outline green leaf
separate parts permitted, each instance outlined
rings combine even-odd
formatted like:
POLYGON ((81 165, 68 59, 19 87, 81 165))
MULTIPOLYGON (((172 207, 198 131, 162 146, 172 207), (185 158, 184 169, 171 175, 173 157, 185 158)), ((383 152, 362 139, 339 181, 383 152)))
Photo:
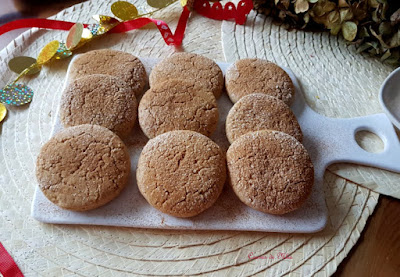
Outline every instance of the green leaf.
POLYGON ((359 34, 359 38, 366 38, 370 37, 370 33, 369 35, 367 28, 366 27, 362 27, 359 31, 358 36, 359 34))
POLYGON ((385 63, 392 65, 399 65, 400 61, 398 57, 397 58, 395 57, 391 57, 387 59, 386 58, 385 63))
POLYGON ((345 7, 349 7, 349 5, 346 0, 338 0, 338 6, 341 8, 345 7))
POLYGON ((355 38, 357 34, 357 24, 351 21, 346 21, 348 22, 343 23, 342 28, 342 33, 344 38, 349 41, 353 41, 355 38))
POLYGON ((341 22, 349 21, 349 20, 353 19, 353 13, 350 8, 343 8, 345 9, 340 9, 340 18, 341 22))
POLYGON ((378 1, 376 0, 369 0, 369 3, 372 8, 377 8, 379 5, 378 1))
POLYGON ((325 13, 327 13, 335 9, 336 8, 336 4, 332 2, 328 1, 326 1, 323 6, 323 9, 325 13))
POLYGON ((381 61, 383 61, 387 59, 391 56, 391 54, 390 50, 387 50, 381 57, 381 61))
POLYGON ((399 47, 400 45, 400 30, 397 30, 399 31, 395 34, 393 36, 390 40, 389 44, 390 48, 399 47))
POLYGON ((374 48, 375 49, 377 49, 379 45, 378 42, 374 41, 373 42, 369 42, 365 43, 367 44, 374 48))
POLYGON ((333 27, 330 31, 331 34, 333 35, 337 35, 340 31, 342 27, 341 25, 337 25, 333 27))
POLYGON ((328 22, 331 24, 335 23, 339 23, 340 17, 340 16, 339 12, 338 12, 334 10, 335 11, 330 12, 328 15, 328 22))
POLYGON ((391 23, 387 22, 382 22, 379 26, 379 31, 380 35, 385 36, 390 35, 392 32, 392 28, 391 23))
POLYGON ((365 43, 361 45, 357 48, 357 51, 358 53, 363 52, 369 49, 370 47, 371 49, 371 45, 367 43, 365 43))
POLYGON ((394 25, 400 23, 400 7, 398 10, 391 15, 390 20, 394 25))
POLYGON ((375 9, 372 13, 372 20, 377 23, 381 22, 380 21, 378 14, 378 11, 376 10, 375 9))

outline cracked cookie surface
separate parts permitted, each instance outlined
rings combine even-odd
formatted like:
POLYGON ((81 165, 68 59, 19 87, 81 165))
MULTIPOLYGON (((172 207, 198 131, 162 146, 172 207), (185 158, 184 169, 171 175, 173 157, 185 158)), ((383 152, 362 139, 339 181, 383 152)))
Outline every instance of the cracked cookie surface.
POLYGON ((140 156, 136 175, 138 187, 140 191, 147 201, 154 207, 164 213, 178 217, 190 217, 199 214, 213 205, 222 191, 226 178, 226 167, 224 154, 220 147, 210 139, 203 135, 192 131, 172 131, 163 134, 152 139, 146 144, 140 156))
POLYGON ((113 76, 96 74, 87 76, 76 80, 69 84, 63 93, 61 100, 60 111, 60 118, 64 127, 69 127, 84 124, 91 124, 103 126, 109 129, 122 137, 128 136, 131 132, 134 126, 137 116, 137 101, 133 91, 127 84, 118 78, 113 76))
POLYGON ((127 148, 119 137, 109 130, 103 127, 95 125, 80 125, 74 127, 68 128, 61 131, 52 138, 42 147, 36 163, 36 176, 40 188, 44 194, 50 201, 64 209, 79 211, 83 211, 97 208, 116 198, 127 184, 130 170, 130 161, 127 148))
POLYGON ((176 130, 190 130, 198 132, 209 137, 214 132, 217 126, 219 116, 216 99, 211 92, 201 89, 196 88, 193 82, 177 79, 173 79, 161 83, 152 87, 145 93, 140 102, 138 112, 140 126, 147 137, 152 138, 166 132, 176 130))
POLYGON ((277 98, 283 101, 290 106, 294 98, 295 89, 292 81, 288 74, 281 68, 277 65, 266 60, 258 59, 251 59, 247 58, 247 59, 238 60, 227 69, 225 77, 225 84, 227 92, 232 102, 235 103, 241 98, 246 95, 254 93, 263 93, 277 98))
POLYGON ((241 201, 252 208, 266 213, 275 214, 284 214, 295 210, 301 207, 310 194, 314 183, 314 169, 310 158, 304 146, 297 140, 284 132, 264 130, 245 134, 233 142, 227 152, 227 163, 230 183, 234 191, 241 201))
POLYGON ((289 107, 282 101, 274 97, 269 96, 265 94, 260 94, 258 93, 245 96, 235 103, 229 112, 226 121, 226 132, 228 140, 231 143, 241 136, 249 132, 262 130, 266 129, 280 131, 288 134, 294 137, 301 142, 303 137, 301 129, 294 114, 289 107))
POLYGON ((170 57, 166 58, 156 65, 152 70, 149 77, 150 88, 151 87, 164 81, 172 79, 187 79, 192 80, 197 87, 204 87, 204 89, 212 92, 216 98, 219 98, 223 90, 224 82, 223 74, 219 66, 212 60, 206 57, 192 53, 176 53, 170 57))
POLYGON ((129 85, 137 97, 142 91, 143 91, 147 81, 147 76, 144 65, 142 63, 136 56, 125 52, 108 49, 101 49, 99 50, 94 50, 80 55, 75 58, 69 70, 69 79, 74 80, 88 75, 97 74, 104 74, 114 76, 119 78, 129 85))

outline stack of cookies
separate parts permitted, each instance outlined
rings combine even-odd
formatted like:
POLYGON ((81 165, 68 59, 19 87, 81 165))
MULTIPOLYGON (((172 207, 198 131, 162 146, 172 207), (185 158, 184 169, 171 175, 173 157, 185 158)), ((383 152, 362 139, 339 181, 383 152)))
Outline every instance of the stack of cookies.
POLYGON ((147 81, 147 76, 144 66, 138 58, 128 53, 106 49, 108 50, 95 50, 79 56, 75 59, 69 71, 69 81, 63 93, 60 108, 60 116, 61 122, 65 129, 58 133, 43 146, 37 160, 36 174, 39 186, 46 197, 51 201, 62 208, 77 211, 84 211, 97 208, 109 202, 118 196, 127 184, 131 166, 128 150, 122 139, 126 137, 131 133, 137 118, 137 101, 136 96, 140 95, 144 89, 147 81))
POLYGON ((144 148, 139 159, 136 178, 139 190, 145 198, 152 206, 165 213, 178 217, 189 217, 197 215, 213 205, 221 193, 226 179, 226 169, 225 154, 218 145, 208 137, 216 130, 219 117, 217 99, 222 93, 224 82, 222 71, 214 61, 199 55, 187 53, 178 53, 163 60, 154 67, 149 77, 150 89, 145 93, 140 102, 138 111, 139 123, 144 133, 150 140, 144 148))
POLYGON ((239 60, 226 71, 225 81, 221 69, 214 61, 199 55, 188 53, 177 53, 161 61, 153 68, 149 77, 149 89, 141 96, 148 80, 145 69, 139 58, 127 53, 111 50, 95 50, 79 56, 74 60, 69 72, 69 81, 63 93, 60 109, 60 119, 65 129, 57 134, 43 146, 37 161, 37 178, 41 189, 47 198, 62 208, 77 211, 83 211, 96 208, 107 203, 116 197, 127 184, 130 170, 130 161, 127 148, 122 140, 131 134, 137 118, 143 132, 149 139, 142 151, 137 165, 136 178, 139 191, 150 205, 164 213, 177 217, 191 217, 200 214, 215 203, 223 190, 227 175, 234 192, 243 203, 252 208, 267 213, 282 214, 298 209, 310 195, 314 179, 313 167, 309 156, 302 143, 302 132, 294 115, 289 107, 294 98, 294 86, 286 72, 276 65, 267 61, 255 59, 239 60), (209 137, 215 132, 219 118, 218 100, 225 89, 229 97, 234 104, 226 119, 226 136, 231 145, 226 153, 209 137))
POLYGON ((301 143, 302 139, 302 133, 299 125, 289 106, 294 98, 295 88, 288 74, 278 66, 268 61, 256 59, 245 59, 235 62, 226 72, 225 81, 227 93, 234 104, 226 119, 226 134, 231 145, 227 152, 227 161, 230 183, 235 193, 243 203, 252 208, 269 214, 284 214, 298 209, 310 195, 314 181, 314 169, 309 155, 301 143))

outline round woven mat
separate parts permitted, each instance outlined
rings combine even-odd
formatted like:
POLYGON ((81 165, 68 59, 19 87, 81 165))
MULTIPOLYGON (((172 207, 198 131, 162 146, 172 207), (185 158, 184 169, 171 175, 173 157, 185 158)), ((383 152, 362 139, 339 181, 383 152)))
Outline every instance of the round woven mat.
MULTIPOLYGON (((329 214, 328 227, 322 232, 311 235, 216 231, 208 232, 150 230, 143 229, 82 226, 48 225, 37 222, 30 217, 30 207, 36 183, 34 174, 36 158, 41 146, 49 139, 61 93, 61 88, 69 60, 53 62, 49 67, 43 69, 39 76, 25 81, 36 93, 30 107, 12 108, 0 131, 0 240, 15 259, 26 276, 121 276, 133 274, 140 275, 193 275, 205 273, 212 275, 261 275, 273 276, 289 274, 298 275, 331 275, 358 239, 368 217, 372 212, 378 200, 378 194, 356 184, 375 181, 380 184, 394 182, 391 175, 358 167, 337 166, 326 171, 324 187, 329 214), (275 259, 250 260, 248 256, 252 251, 254 256, 284 253, 293 257, 289 260, 275 259)), ((288 66, 299 76, 307 95, 308 102, 313 103, 316 110, 330 116, 354 116, 380 111, 376 98, 379 84, 390 70, 377 62, 357 56, 341 42, 328 36, 293 32, 289 33, 275 26, 271 26, 267 20, 250 16, 247 28, 224 22, 221 35, 221 23, 193 14, 190 19, 183 45, 182 50, 201 54, 219 61, 224 61, 223 43, 227 60, 231 61, 240 57, 251 56, 265 57, 288 66), (353 62, 354 68, 341 66, 353 62)), ((82 52, 99 48, 119 49, 139 56, 164 57, 173 53, 174 49, 166 46, 155 27, 149 26, 143 29, 123 34, 108 35, 82 48, 82 52)), ((15 76, 4 66, 12 57, 22 55, 36 57, 41 48, 48 42, 55 39, 65 41, 67 33, 60 31, 30 30, 17 39, 0 53, 1 67, 1 82, 3 86, 15 76)), ((88 23, 91 14, 110 14, 111 1, 99 1, 77 5, 56 15, 56 19, 88 23)), ((181 8, 178 3, 153 16, 165 20, 174 29, 178 20, 181 8)))

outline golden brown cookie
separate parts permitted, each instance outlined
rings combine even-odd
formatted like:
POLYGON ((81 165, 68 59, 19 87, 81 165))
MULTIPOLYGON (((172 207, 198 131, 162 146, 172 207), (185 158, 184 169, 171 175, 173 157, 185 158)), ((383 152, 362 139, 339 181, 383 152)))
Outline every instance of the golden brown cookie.
POLYGON ((254 93, 263 93, 283 100, 287 105, 291 104, 294 98, 295 88, 288 74, 281 68, 275 64, 265 60, 259 59, 243 59, 237 61, 228 68, 225 77, 225 83, 227 92, 232 102, 235 103, 241 98, 246 95, 254 93))
POLYGON ((65 129, 58 133, 43 146, 37 159, 36 170, 36 175, 40 188, 44 194, 50 201, 64 209, 79 211, 83 211, 97 208, 107 203, 116 198, 127 184, 130 170, 130 161, 128 152, 126 147, 120 138, 112 132, 105 128, 97 125, 89 125, 85 124, 65 129))
POLYGON ((104 74, 118 77, 128 84, 137 96, 143 91, 147 80, 147 75, 144 67, 141 61, 137 57, 125 52, 108 49, 102 49, 100 50, 94 50, 80 55, 75 58, 69 70, 69 79, 74 80, 88 75, 97 74, 104 74))
POLYGON ((242 97, 230 110, 226 119, 226 132, 229 142, 232 143, 239 137, 249 132, 267 129, 280 131, 288 134, 294 137, 301 142, 303 136, 299 125, 295 116, 288 106, 283 101, 269 95, 257 93, 258 94, 252 94, 242 97))
POLYGON ((150 74, 149 81, 151 87, 164 81, 172 79, 176 79, 193 80, 196 86, 202 86, 208 91, 212 92, 216 98, 219 98, 222 92, 224 84, 223 74, 219 66, 212 60, 206 57, 192 53, 177 53, 169 57, 164 59, 153 68, 150 74))
POLYGON ((177 79, 172 79, 153 86, 143 96, 139 104, 139 122, 142 129, 147 137, 152 138, 163 133, 174 130, 190 130, 198 132, 207 136, 211 135, 216 130, 218 119, 218 111, 216 99, 212 93, 202 88, 197 88, 193 82, 177 79))
POLYGON ((252 208, 266 213, 275 214, 284 214, 298 209, 310 195, 314 181, 314 170, 313 165, 307 151, 301 143, 290 135, 277 131, 264 130, 245 134, 233 142, 227 152, 227 161, 230 183, 234 191, 241 201, 252 208))
POLYGON ((134 93, 130 87, 124 82, 118 78, 108 75, 97 74, 95 75, 89 75, 69 83, 62 96, 60 108, 60 118, 62 123, 65 127, 69 127, 84 124, 91 124, 100 125, 109 129, 124 138, 131 133, 137 117, 137 101, 134 93))
POLYGON ((118 78, 108 75, 97 74, 93 75, 89 75, 69 83, 61 98, 60 113, 60 118, 64 127, 69 127, 84 124, 90 124, 99 125, 107 128, 123 138, 130 134, 136 121, 137 113, 137 103, 135 95, 131 88, 124 82, 118 78))
POLYGON ((178 217, 190 217, 199 214, 213 205, 222 191, 226 177, 226 167, 224 154, 218 145, 204 135, 191 131, 172 131, 163 134, 152 139, 146 144, 139 158, 137 172, 137 182, 139 190, 148 202, 154 207, 162 212, 178 217))

